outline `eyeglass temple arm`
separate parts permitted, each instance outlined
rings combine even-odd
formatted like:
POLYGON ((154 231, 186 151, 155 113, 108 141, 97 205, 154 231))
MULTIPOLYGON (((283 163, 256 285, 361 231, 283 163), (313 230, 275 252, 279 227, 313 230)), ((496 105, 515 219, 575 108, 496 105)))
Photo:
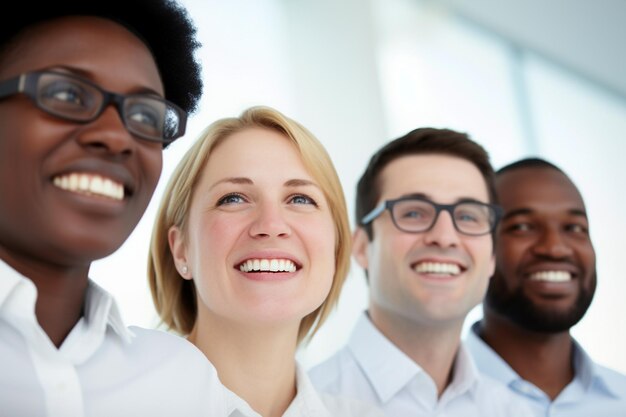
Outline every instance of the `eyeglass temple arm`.
POLYGON ((25 78, 24 74, 9 80, 4 81, 0 83, 0 98, 4 98, 13 94, 24 91, 25 78))
POLYGON ((383 202, 380 204, 369 213, 362 218, 360 223, 361 225, 365 225, 371 222, 372 221, 382 213, 386 208, 386 202, 383 202))

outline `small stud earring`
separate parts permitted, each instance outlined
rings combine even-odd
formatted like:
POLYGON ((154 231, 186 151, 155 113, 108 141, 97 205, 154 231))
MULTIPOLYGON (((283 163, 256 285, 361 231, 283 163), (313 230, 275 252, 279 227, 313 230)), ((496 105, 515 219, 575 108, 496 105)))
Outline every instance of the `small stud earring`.
POLYGON ((187 274, 188 270, 188 267, 185 265, 184 264, 181 268, 183 274, 187 274))

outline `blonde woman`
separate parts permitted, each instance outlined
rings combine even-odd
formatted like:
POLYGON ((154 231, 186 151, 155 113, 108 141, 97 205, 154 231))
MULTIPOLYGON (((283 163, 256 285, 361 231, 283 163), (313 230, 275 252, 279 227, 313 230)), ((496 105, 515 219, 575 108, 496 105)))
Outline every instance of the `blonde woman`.
POLYGON ((149 261, 149 280, 155 305, 164 323, 196 345, 214 365, 223 384, 247 403, 255 412, 242 405, 244 415, 261 415, 265 417, 380 415, 368 406, 340 398, 317 395, 303 369, 295 361, 296 347, 318 329, 336 303, 349 268, 350 232, 343 191, 329 156, 314 136, 301 125, 271 108, 257 107, 246 110, 239 118, 222 119, 208 127, 184 157, 170 181, 157 217, 149 261))

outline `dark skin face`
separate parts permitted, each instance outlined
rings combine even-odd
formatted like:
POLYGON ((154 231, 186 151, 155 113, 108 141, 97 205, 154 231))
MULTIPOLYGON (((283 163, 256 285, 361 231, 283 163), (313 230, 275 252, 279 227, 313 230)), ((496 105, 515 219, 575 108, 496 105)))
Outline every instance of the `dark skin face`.
POLYGON ((486 300, 486 313, 498 315, 508 319, 525 330, 542 333, 553 333, 566 332, 583 317, 592 300, 596 285, 595 253, 589 235, 589 225, 583 200, 575 185, 562 173, 552 168, 538 167, 526 167, 499 174, 496 184, 499 197, 505 213, 498 230, 496 250, 496 272, 492 278, 486 300))
MULTIPOLYGON (((127 131, 116 109, 111 105, 93 122, 80 124, 59 119, 39 110, 29 98, 20 94, 0 100, 0 235, 0 258, 34 282, 38 288, 37 315, 40 322, 56 344, 80 317, 89 266, 92 261, 107 256, 121 246, 137 224, 148 204, 158 181, 162 165, 162 150, 160 144, 138 139, 127 131), (119 201, 101 194, 64 189, 54 184, 55 179, 69 178, 72 173, 92 178, 98 176, 124 187, 124 197, 119 201), (47 329, 45 324, 62 316, 66 316, 47 329), (46 308, 56 303, 56 308, 46 308)), ((107 90, 119 93, 148 93, 163 97, 163 88, 156 64, 148 49, 137 37, 121 26, 111 21, 92 17, 67 17, 36 25, 22 32, 6 56, 0 57, 0 80, 6 80, 28 71, 50 69, 83 77, 107 90)))

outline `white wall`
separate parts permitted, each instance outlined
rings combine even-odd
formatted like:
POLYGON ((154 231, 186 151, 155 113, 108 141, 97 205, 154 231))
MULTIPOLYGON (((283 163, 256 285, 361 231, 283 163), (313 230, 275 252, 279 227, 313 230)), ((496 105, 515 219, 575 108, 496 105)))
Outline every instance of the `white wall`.
MULTIPOLYGON (((490 151, 495 167, 536 152, 562 166, 580 187, 591 215, 592 235, 598 254, 599 287, 594 304, 573 333, 598 361, 626 372, 626 344, 624 295, 626 284, 618 272, 619 251, 625 247, 626 221, 621 217, 625 172, 621 159, 626 149, 622 138, 626 133, 626 101, 535 56, 523 54, 521 64, 504 40, 459 19, 435 3, 404 0, 229 0, 184 0, 197 24, 203 45, 201 52, 205 90, 199 111, 191 118, 187 136, 166 151, 164 172, 151 205, 133 235, 117 253, 94 264, 91 273, 95 280, 116 295, 127 323, 150 327, 158 324, 144 274, 152 221, 168 175, 201 128, 218 118, 235 115, 254 104, 271 105, 304 124, 316 134, 330 152, 342 180, 352 215, 355 184, 372 152, 388 140, 419 126, 448 127, 467 132, 490 151)), ((345 342, 354 321, 368 300, 362 273, 354 263, 335 314, 299 356, 306 366, 320 361, 345 342)), ((479 307, 472 312, 467 324, 481 315, 479 307)))

